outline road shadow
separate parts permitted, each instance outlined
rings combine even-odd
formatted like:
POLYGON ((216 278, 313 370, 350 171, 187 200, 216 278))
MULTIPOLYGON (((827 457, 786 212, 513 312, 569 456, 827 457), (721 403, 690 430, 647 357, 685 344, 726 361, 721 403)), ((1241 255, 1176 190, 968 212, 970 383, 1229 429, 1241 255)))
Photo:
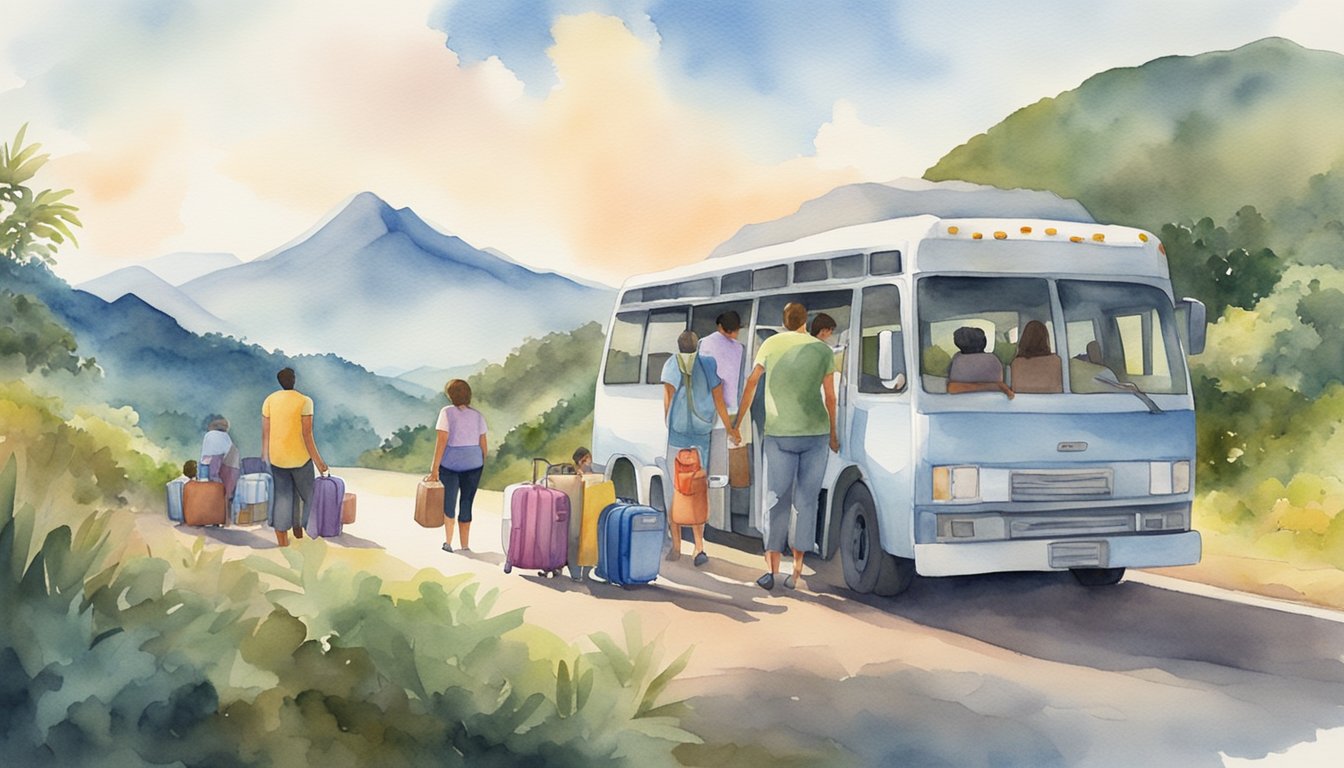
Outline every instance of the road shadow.
POLYGON ((375 541, 355 536, 344 531, 336 537, 327 537, 323 538, 330 543, 352 548, 375 549, 384 549, 383 545, 375 541))
POLYGON ((259 549, 275 548, 279 546, 270 528, 262 527, 253 527, 247 528, 234 526, 228 527, 207 526, 203 527, 189 526, 180 523, 177 528, 182 531, 190 534, 202 536, 229 546, 244 547, 259 549))
POLYGON ((761 616, 782 613, 787 606, 764 602, 765 593, 753 584, 750 588, 720 581, 705 574, 676 574, 675 581, 671 574, 663 573, 652 583, 623 587, 592 577, 579 581, 572 580, 566 572, 554 577, 538 576, 536 572, 515 569, 515 573, 530 582, 559 592, 588 594, 599 600, 629 602, 633 604, 650 603, 669 603, 692 613, 713 613, 741 623, 759 622, 761 616))

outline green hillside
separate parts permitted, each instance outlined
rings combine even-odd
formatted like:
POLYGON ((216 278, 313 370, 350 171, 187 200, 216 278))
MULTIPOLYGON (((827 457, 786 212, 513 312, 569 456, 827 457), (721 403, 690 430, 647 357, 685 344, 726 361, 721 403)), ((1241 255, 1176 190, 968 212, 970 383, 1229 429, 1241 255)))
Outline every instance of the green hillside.
MULTIPOLYGON (((483 477, 483 486, 496 489, 528 477, 531 457, 544 457, 553 462, 567 461, 576 447, 591 444, 592 418, 596 379, 604 337, 602 327, 594 321, 569 332, 560 332, 527 341, 501 362, 490 365, 466 379, 473 390, 473 404, 487 419, 491 453, 483 477)), ((376 449, 359 457, 362 466, 420 473, 429 470, 435 442, 435 430, 432 425, 403 428, 376 449)), ((436 406, 447 405, 447 398, 440 394, 436 406)))
POLYGON ((1287 40, 1271 37, 1231 51, 1158 59, 1138 67, 1110 70, 1091 77, 1075 89, 1022 108, 985 133, 952 150, 924 174, 928 180, 959 179, 1006 188, 1046 189, 1081 201, 1101 221, 1136 225, 1155 231, 1165 222, 1212 216, 1219 222, 1249 204, 1264 212, 1305 195, 1309 179, 1344 161, 1344 55, 1307 49, 1287 40))
POLYGON ((1111 70, 1091 78, 1074 90, 1026 107, 950 152, 925 174, 929 180, 959 179, 1001 187, 1042 189, 1079 200, 1101 221, 1140 226, 1158 234, 1166 247, 1175 291, 1207 303, 1211 322, 1208 351, 1192 360, 1200 443, 1196 527, 1225 534, 1240 547, 1273 557, 1344 568, 1344 471, 1336 458, 1344 440, 1344 175, 1344 56, 1305 49, 1285 39, 1266 39, 1232 51, 1160 59, 1136 68, 1111 70))

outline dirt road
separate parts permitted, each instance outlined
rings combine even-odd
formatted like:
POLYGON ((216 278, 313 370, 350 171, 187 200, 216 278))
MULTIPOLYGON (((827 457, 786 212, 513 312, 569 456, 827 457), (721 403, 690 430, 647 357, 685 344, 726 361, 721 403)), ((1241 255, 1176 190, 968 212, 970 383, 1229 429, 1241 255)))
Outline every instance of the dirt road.
MULTIPOLYGON (((757 542, 737 536, 716 537, 709 546, 710 563, 697 570, 688 557, 666 564, 655 585, 627 590, 598 583, 501 571, 500 493, 482 492, 477 501, 470 552, 442 552, 442 529, 422 529, 411 519, 416 477, 368 470, 337 470, 359 497, 359 518, 336 543, 379 547, 411 565, 472 574, 501 593, 500 608, 524 607, 526 618, 576 642, 599 630, 620 637, 626 612, 639 614, 647 637, 662 633, 670 658, 693 645, 691 664, 669 693, 695 706, 689 728, 719 744, 736 742, 744 748, 687 753, 701 764, 757 764, 762 744, 775 756, 793 755, 773 765, 977 765, 1218 766, 1254 758, 1258 765, 1344 765, 1344 615, 1323 611, 1295 613, 1263 600, 1254 604, 1172 590, 1168 579, 1138 575, 1112 588, 1085 589, 1066 574, 1024 574, 920 580, 896 599, 858 597, 845 590, 837 563, 810 559, 801 589, 766 592, 753 583, 764 569, 757 542)), ((267 528, 211 533, 230 546, 265 549, 275 546, 267 528)))

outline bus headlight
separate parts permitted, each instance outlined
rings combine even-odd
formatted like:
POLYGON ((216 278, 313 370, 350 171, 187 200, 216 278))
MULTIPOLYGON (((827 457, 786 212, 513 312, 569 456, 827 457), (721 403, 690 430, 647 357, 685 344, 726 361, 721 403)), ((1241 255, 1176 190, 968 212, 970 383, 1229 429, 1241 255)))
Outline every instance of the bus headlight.
POLYGON ((968 500, 975 500, 980 496, 979 468, 974 466, 934 466, 933 471, 933 501, 968 500))
POLYGON ((1173 462, 1150 462, 1150 486, 1149 491, 1151 495, 1183 494, 1189 492, 1191 485, 1191 462, 1187 460, 1173 462))

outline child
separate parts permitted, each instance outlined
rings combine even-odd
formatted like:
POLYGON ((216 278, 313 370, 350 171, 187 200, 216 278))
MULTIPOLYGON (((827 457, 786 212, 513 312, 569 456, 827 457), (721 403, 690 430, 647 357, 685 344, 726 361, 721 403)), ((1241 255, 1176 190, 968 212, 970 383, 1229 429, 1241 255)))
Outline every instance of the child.
POLYGON ((182 470, 182 476, 177 479, 188 480, 193 480, 197 477, 198 467, 198 462, 195 460, 187 460, 184 464, 182 470))
POLYGON ((581 475, 587 474, 592 472, 592 455, 589 449, 585 447, 579 447, 574 452, 572 456, 572 460, 578 474, 581 475))

